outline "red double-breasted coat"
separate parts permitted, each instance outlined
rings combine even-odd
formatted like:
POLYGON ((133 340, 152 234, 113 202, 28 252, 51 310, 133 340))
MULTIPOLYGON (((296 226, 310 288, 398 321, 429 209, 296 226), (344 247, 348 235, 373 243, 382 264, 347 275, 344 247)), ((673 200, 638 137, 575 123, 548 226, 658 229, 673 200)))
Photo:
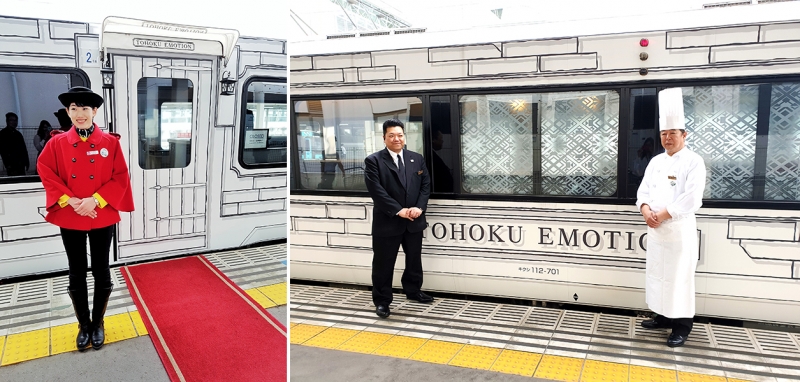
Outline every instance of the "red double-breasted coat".
POLYGON ((85 231, 109 226, 120 221, 119 212, 132 212, 134 208, 128 169, 119 141, 119 135, 104 132, 95 125, 95 129, 86 142, 82 141, 74 127, 65 133, 55 132, 52 138, 45 146, 38 159, 37 168, 46 192, 46 221, 63 228, 85 231), (107 204, 102 208, 96 207, 97 217, 93 218, 78 215, 71 206, 61 207, 58 200, 64 195, 71 197, 85 198, 93 196, 96 192, 107 204))

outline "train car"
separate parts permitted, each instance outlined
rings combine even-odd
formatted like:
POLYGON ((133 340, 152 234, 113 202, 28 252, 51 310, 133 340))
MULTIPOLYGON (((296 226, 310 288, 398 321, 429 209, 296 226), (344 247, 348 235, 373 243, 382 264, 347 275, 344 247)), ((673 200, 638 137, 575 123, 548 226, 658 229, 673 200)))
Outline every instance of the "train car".
POLYGON ((112 265, 246 246, 286 238, 287 158, 287 61, 285 40, 257 37, 240 37, 238 30, 109 17, 100 24, 7 16, 0 19, 0 114, 13 113, 25 142, 27 158, 19 148, 3 153, 3 159, 28 162, 25 176, 9 176, 5 166, 0 163, 0 279, 66 270, 67 262, 57 227, 45 222, 45 195, 36 171, 36 159, 48 128, 70 127, 69 120, 59 122, 60 104, 56 96, 73 86, 88 86, 106 100, 94 120, 100 127, 121 135, 120 141, 128 163, 136 211, 123 214, 114 238, 112 265))
MULTIPOLYGON (((634 17, 437 32, 418 29, 329 36, 327 40, 292 43, 290 62, 291 94, 291 176, 290 227, 291 279, 370 286, 372 204, 364 184, 364 156, 383 148, 381 124, 388 118, 398 118, 406 123, 407 149, 424 154, 432 179, 432 196, 426 212, 428 223, 423 244, 424 290, 450 293, 644 310, 646 226, 633 202, 648 160, 659 152, 657 93, 667 87, 682 87, 688 130, 687 146, 703 157, 708 170, 703 209, 698 212, 699 262, 696 275, 697 315, 766 323, 800 325, 800 55, 800 20, 786 18, 800 12, 800 3, 788 2, 634 17)), ((404 260, 401 252, 393 282, 398 289, 404 260)))

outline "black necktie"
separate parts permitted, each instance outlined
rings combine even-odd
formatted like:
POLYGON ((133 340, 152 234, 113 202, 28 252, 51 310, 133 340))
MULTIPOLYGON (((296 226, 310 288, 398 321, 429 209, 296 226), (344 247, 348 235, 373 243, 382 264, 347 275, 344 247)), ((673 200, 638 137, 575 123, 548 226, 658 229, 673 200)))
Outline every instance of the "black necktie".
POLYGON ((397 157, 398 160, 399 176, 401 183, 405 188, 406 186, 406 180, 407 182, 405 168, 402 157, 399 154, 397 157))

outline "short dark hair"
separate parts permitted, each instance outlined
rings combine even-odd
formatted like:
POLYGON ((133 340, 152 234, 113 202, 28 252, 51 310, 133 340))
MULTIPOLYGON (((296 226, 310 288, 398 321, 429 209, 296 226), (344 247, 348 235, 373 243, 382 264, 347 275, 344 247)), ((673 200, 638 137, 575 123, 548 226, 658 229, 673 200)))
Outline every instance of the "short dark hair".
POLYGON ((404 132, 404 124, 399 120, 394 118, 386 120, 383 124, 383 135, 385 135, 388 129, 392 127, 400 127, 404 132))
POLYGON ((89 107, 95 109, 96 109, 99 107, 87 104, 86 104, 83 102, 76 102, 74 101, 70 103, 70 104, 67 108, 68 110, 69 106, 70 106, 74 104, 77 107, 89 107))
POLYGON ((16 113, 10 112, 9 112, 5 114, 5 118, 8 119, 9 117, 13 117, 19 119, 16 113))

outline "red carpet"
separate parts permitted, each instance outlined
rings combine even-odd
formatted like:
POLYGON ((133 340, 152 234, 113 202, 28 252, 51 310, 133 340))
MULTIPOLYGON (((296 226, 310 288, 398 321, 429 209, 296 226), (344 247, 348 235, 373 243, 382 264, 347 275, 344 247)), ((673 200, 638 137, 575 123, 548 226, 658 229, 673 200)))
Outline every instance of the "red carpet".
POLYGON ((164 365, 172 381, 287 381, 286 360, 287 338, 285 327, 201 255, 187 258, 123 267, 122 271, 132 296, 164 365))

